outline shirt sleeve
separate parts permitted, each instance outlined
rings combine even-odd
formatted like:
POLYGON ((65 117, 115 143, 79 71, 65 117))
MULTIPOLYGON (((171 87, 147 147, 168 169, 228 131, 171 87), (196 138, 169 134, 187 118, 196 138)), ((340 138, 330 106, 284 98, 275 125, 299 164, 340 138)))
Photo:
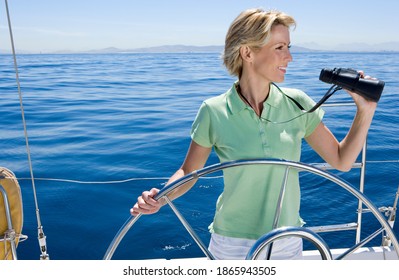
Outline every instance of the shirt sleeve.
POLYGON ((191 132, 191 136, 192 140, 196 142, 198 144, 204 147, 212 147, 213 145, 211 138, 211 121, 210 116, 209 109, 205 102, 203 102, 192 125, 191 132))

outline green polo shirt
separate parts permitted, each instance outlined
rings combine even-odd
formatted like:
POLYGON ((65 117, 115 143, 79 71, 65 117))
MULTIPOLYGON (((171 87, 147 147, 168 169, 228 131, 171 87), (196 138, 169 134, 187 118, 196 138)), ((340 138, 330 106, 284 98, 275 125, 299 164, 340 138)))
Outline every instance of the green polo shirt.
MULTIPOLYGON (((272 122, 283 122, 302 114, 301 110, 286 95, 292 97, 308 111, 316 103, 302 91, 294 89, 282 88, 284 94, 280 92, 276 86, 272 85, 268 97, 264 103, 262 118, 258 117, 251 107, 242 102, 234 85, 226 93, 206 100, 201 106, 192 127, 191 136, 196 143, 205 147, 213 147, 221 162, 241 159, 270 158, 300 161, 302 139, 312 133, 322 119, 324 112, 320 109, 285 123, 277 124, 272 122)), ((210 226, 210 231, 225 236, 252 239, 257 239, 272 229, 278 199, 282 183, 285 168, 262 165, 253 165, 224 169, 224 190, 217 200, 216 211, 213 222, 210 226)), ((291 170, 289 176, 278 226, 300 226, 302 223, 299 215, 300 201, 299 177, 297 171, 291 170)))

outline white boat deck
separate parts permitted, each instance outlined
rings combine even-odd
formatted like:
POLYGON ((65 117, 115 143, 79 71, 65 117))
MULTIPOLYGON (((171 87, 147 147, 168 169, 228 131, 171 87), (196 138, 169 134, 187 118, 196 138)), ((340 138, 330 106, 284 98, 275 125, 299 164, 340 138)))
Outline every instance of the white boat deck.
MULTIPOLYGON (((347 256, 344 260, 398 260, 398 257, 395 251, 392 247, 362 247, 355 252, 347 256)), ((318 250, 309 250, 303 252, 304 260, 321 260, 320 254, 318 250)), ((331 249, 331 253, 334 259, 349 249, 347 248, 343 249, 331 249)))

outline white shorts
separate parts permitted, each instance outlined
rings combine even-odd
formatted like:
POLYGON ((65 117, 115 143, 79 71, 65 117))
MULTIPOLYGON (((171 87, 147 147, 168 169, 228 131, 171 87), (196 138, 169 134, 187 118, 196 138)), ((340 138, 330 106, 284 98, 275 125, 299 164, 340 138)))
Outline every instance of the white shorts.
MULTIPOLYGON (((234 260, 245 259, 249 250, 257 240, 254 240, 228 237, 213 233, 211 236, 210 244, 208 249, 217 260, 234 260)), ((271 257, 270 260, 298 260, 302 259, 303 243, 301 238, 295 237, 288 237, 279 239, 273 242, 271 257)), ((257 259, 266 259, 266 250, 263 250, 257 259)))

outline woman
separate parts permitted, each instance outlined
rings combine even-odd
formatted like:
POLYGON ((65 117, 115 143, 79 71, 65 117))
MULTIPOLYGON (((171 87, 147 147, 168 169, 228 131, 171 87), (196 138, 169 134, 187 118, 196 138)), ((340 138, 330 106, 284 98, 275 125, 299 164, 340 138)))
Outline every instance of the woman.
MULTIPOLYGON (((260 9, 251 9, 243 12, 233 21, 227 33, 223 60, 230 73, 239 78, 226 93, 204 101, 193 124, 191 134, 192 140, 185 159, 180 169, 169 179, 168 183, 204 166, 213 147, 221 162, 232 160, 256 158, 277 158, 295 161, 300 161, 301 145, 303 137, 325 161, 338 170, 346 171, 350 169, 362 148, 376 108, 376 103, 368 101, 356 94, 349 92, 358 107, 351 129, 340 143, 322 122, 323 112, 320 108, 312 113, 301 115, 296 103, 308 110, 315 104, 303 91, 288 88, 280 89, 274 84, 283 82, 287 67, 292 60, 290 52, 290 27, 295 25, 294 19, 286 14, 276 11, 267 12, 260 9)), ((209 249, 216 259, 244 259, 249 249, 258 238, 273 229, 274 216, 284 170, 276 167, 253 166, 228 169, 224 171, 224 189, 217 202, 215 216, 209 230, 212 234, 209 249)), ((300 194, 298 174, 290 172, 278 226, 301 226, 303 223, 299 215, 300 194)), ((271 259, 300 259, 302 255, 302 240, 298 238, 287 238, 274 242, 271 259)), ((156 188, 143 192, 131 210, 131 215, 156 213, 165 202, 152 199, 160 191, 156 188)), ((191 182, 176 190, 169 198, 174 199, 190 189, 195 182, 191 182)))

